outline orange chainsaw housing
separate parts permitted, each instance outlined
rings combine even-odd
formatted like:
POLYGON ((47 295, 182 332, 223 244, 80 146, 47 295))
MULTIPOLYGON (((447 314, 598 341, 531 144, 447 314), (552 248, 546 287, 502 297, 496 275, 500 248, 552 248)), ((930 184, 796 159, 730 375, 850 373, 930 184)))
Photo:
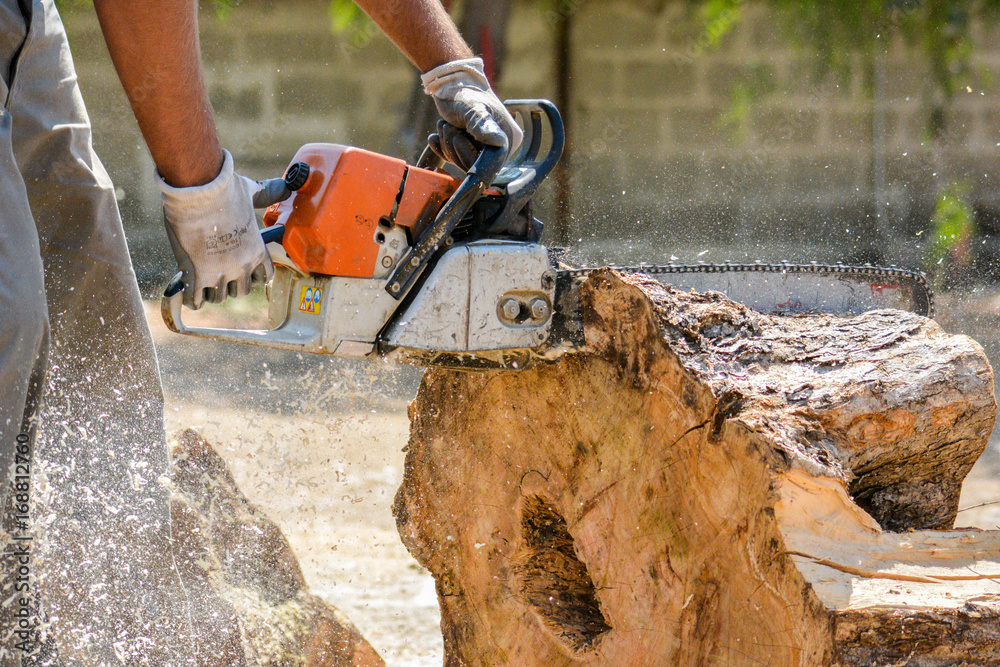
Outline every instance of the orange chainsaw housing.
POLYGON ((285 224, 282 244, 287 254, 302 271, 333 276, 370 278, 375 275, 379 244, 377 238, 380 219, 408 228, 411 243, 415 242, 456 188, 459 181, 444 173, 408 166, 403 160, 352 147, 330 144, 306 144, 299 149, 291 162, 305 162, 311 167, 307 181, 286 200, 270 207, 264 215, 264 225, 285 224))

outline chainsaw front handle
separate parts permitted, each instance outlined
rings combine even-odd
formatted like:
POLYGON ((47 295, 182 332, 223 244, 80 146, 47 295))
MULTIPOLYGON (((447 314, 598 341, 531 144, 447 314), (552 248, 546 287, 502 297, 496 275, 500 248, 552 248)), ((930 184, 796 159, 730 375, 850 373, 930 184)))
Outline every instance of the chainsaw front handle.
POLYGON ((538 187, 558 163, 565 146, 565 130, 559 111, 551 101, 542 99, 508 100, 504 103, 512 115, 519 118, 524 131, 524 138, 517 153, 511 156, 509 162, 493 184, 503 189, 506 195, 503 209, 497 216, 492 227, 502 228, 508 220, 519 214, 534 194, 538 187))
POLYGON ((284 326, 273 329, 248 330, 199 327, 189 327, 182 321, 183 285, 179 272, 169 284, 161 301, 161 317, 171 332, 223 341, 305 352, 322 352, 320 337, 316 331, 304 327, 284 326))

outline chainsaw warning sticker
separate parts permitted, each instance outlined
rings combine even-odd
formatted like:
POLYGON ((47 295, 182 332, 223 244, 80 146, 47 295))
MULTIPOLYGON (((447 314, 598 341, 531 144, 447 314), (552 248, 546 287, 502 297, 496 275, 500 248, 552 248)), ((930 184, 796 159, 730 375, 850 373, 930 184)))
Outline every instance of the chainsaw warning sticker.
POLYGON ((300 294, 299 307, 299 311, 319 315, 320 311, 323 292, 322 288, 317 288, 302 286, 300 294))

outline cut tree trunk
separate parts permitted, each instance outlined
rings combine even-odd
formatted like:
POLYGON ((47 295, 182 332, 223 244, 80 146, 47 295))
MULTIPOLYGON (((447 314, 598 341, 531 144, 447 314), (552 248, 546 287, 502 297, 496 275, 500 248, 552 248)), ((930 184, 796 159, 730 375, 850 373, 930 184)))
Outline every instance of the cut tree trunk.
POLYGON ((889 665, 997 664, 1000 651, 1000 533, 953 529, 961 482, 986 445, 995 417, 992 372, 980 346, 967 337, 946 334, 935 322, 903 311, 876 311, 852 318, 820 316, 777 318, 759 314, 716 294, 681 293, 645 278, 600 270, 580 288, 587 348, 553 363, 519 371, 428 371, 412 408, 405 476, 394 505, 399 531, 410 552, 436 577, 447 665, 889 665))

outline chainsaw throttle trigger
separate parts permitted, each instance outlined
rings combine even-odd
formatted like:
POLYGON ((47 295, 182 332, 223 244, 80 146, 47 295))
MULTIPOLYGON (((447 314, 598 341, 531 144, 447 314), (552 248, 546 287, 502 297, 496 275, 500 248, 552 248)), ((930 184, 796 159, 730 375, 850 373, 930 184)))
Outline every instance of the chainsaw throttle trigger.
POLYGON ((269 243, 281 243, 284 235, 284 225, 279 224, 260 230, 262 240, 265 245, 269 243))
POLYGON ((169 299, 180 292, 184 289, 184 284, 182 278, 183 273, 178 272, 167 285, 164 290, 164 297, 169 299))

